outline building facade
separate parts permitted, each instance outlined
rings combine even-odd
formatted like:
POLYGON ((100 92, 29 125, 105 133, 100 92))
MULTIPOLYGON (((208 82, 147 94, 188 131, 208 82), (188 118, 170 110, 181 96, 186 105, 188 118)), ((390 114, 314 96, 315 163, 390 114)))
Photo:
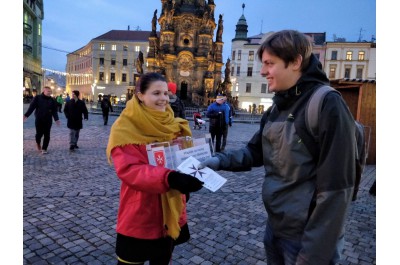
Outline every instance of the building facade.
POLYGON ((374 80, 376 79, 376 43, 372 42, 326 42, 325 49, 325 55, 324 70, 330 79, 339 79, 343 78, 347 79, 374 80))
POLYGON ((43 75, 41 67, 42 65, 42 20, 44 19, 43 2, 42 0, 23 0, 23 97, 31 96, 41 92, 43 75))
POLYGON ((148 39, 150 35, 150 31, 133 31, 129 30, 112 30, 93 39, 85 46, 67 55, 67 64, 66 69, 67 73, 66 82, 66 90, 70 95, 73 90, 79 90, 83 99, 90 101, 95 101, 99 100, 99 96, 106 95, 111 95, 115 102, 122 101, 126 101, 132 94, 137 80, 141 70, 147 71, 146 64, 137 63, 138 58, 146 56, 149 49, 149 44, 148 39), (142 69, 139 69, 139 64, 142 69))

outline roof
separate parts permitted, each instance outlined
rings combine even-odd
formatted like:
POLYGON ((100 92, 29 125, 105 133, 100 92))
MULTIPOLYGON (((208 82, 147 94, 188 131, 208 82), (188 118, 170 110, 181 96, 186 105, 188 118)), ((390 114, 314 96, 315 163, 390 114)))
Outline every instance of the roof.
POLYGON ((122 30, 112 30, 108 32, 97 37, 91 40, 105 40, 124 41, 148 41, 151 31, 142 31, 122 30))

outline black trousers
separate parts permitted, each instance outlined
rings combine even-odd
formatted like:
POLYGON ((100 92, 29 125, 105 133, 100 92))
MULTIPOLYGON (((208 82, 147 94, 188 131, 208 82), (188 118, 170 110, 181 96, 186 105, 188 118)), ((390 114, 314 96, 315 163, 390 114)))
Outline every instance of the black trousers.
POLYGON ((48 122, 49 121, 35 120, 36 133, 35 138, 37 144, 40 145, 41 145, 41 139, 43 136, 43 140, 42 149, 46 151, 50 141, 50 134, 52 123, 52 121, 48 122))
POLYGON ((108 121, 109 113, 108 111, 103 111, 102 113, 104 124, 105 125, 107 125, 108 121))
POLYGON ((219 128, 212 128, 210 127, 209 133, 210 131, 212 141, 215 145, 215 152, 219 152, 221 151, 221 147, 223 132, 223 130, 219 128))

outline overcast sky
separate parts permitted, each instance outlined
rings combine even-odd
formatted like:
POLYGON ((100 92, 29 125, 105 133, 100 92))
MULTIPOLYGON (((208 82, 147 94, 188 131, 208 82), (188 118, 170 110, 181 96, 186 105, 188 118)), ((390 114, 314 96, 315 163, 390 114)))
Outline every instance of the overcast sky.
MULTIPOLYGON (((235 36, 236 25, 243 12, 242 4, 245 4, 244 15, 248 25, 248 36, 285 29, 294 29, 304 32, 326 32, 327 41, 333 41, 333 35, 346 38, 347 41, 356 41, 360 39, 370 41, 372 36, 376 36, 376 5, 375 0, 252 0, 214 0, 216 6, 215 17, 217 23, 219 14, 223 14, 224 25, 223 36, 223 63, 231 53, 231 41, 235 36)), ((89 0, 81 1, 59 0, 44 0, 43 41, 43 49, 42 64, 44 68, 65 72, 66 58, 67 52, 72 52, 86 45, 90 40, 111 30, 126 30, 129 24, 131 30, 139 29, 151 31, 151 20, 155 9, 159 10, 156 17, 160 17, 161 1, 157 0, 89 0)), ((161 29, 158 24, 157 30, 161 29)))

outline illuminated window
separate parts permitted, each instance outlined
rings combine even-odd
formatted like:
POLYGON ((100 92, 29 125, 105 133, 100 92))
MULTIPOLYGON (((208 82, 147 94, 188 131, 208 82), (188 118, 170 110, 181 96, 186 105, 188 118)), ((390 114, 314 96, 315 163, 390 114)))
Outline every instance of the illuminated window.
POLYGON ((365 60, 365 52, 363 51, 359 51, 358 58, 358 60, 365 60))
POLYGON ((336 67, 332 67, 331 65, 329 73, 329 78, 335 78, 336 72, 336 67))
POLYGON ((135 46, 135 51, 138 52, 140 51, 140 46, 135 46))
POLYGON ((100 44, 100 50, 105 50, 105 44, 100 44))
POLYGON ((111 50, 116 51, 116 44, 112 44, 111 49, 111 50))
POLYGON ((346 60, 352 60, 352 51, 347 51, 346 54, 346 60))
POLYGON ((254 51, 249 51, 249 54, 248 61, 254 61, 254 51))

